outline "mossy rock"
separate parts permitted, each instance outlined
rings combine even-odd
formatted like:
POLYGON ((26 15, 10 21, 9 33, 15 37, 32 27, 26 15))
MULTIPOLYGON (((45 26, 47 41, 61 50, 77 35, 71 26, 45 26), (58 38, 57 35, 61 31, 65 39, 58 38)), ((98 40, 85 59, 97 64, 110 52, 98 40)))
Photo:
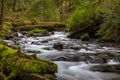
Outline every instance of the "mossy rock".
POLYGON ((3 25, 2 30, 0 30, 0 36, 2 39, 6 39, 6 37, 11 36, 13 37, 13 33, 16 33, 14 32, 13 31, 14 27, 12 26, 12 22, 4 22, 3 25))
POLYGON ((0 53, 1 51, 0 56, 0 67, 2 67, 2 72, 4 73, 0 74, 1 80, 55 80, 56 78, 55 74, 57 71, 57 65, 51 62, 46 61, 38 59, 36 56, 37 55, 26 55, 23 53, 18 53, 18 51, 10 48, 6 46, 2 44, 0 44, 1 48, 0 46, 0 53), (48 76, 43 76, 47 74, 48 74, 48 76), (4 46, 4 48, 2 47, 4 46), (48 77, 49 76, 51 77, 48 77), (48 79, 49 78, 51 79, 48 79))
POLYGON ((5 33, 2 31, 0 31, 0 38, 4 39, 5 37, 5 33))
POLYGON ((48 74, 43 74, 45 75, 41 75, 43 76, 49 80, 56 80, 55 76, 48 74))
POLYGON ((89 35, 90 34, 86 33, 84 34, 80 37, 82 41, 89 41, 90 39, 89 40, 89 35))
MULTIPOLYGON (((19 77, 20 79, 21 80, 36 80, 36 77, 31 75, 32 74, 40 75, 45 74, 49 74, 49 76, 54 76, 55 79, 54 73, 57 72, 57 69, 56 65, 52 63, 39 60, 33 60, 29 59, 21 58, 17 56, 9 56, 7 57, 2 59, 2 64, 4 72, 8 77, 8 80, 18 80, 19 77), (31 79, 28 78, 31 77, 31 79)), ((46 77, 46 79, 50 77, 46 76, 45 76, 42 78, 46 77)))
POLYGON ((120 74, 120 64, 114 64, 112 65, 99 65, 91 67, 90 70, 94 71, 107 72, 116 73, 120 74))
POLYGON ((21 26, 25 24, 24 23, 19 21, 20 22, 11 22, 13 27, 21 26))
POLYGON ((44 36, 48 35, 48 31, 44 29, 40 29, 36 28, 35 29, 28 31, 27 34, 29 36, 44 36))
POLYGON ((6 76, 4 76, 6 75, 1 72, 0 73, 0 80, 4 80, 6 76))

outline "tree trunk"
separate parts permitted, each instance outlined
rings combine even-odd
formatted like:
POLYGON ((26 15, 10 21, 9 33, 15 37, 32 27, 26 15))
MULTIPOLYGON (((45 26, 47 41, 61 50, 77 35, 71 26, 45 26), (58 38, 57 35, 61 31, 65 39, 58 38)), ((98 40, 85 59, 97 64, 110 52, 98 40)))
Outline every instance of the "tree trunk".
POLYGON ((3 16, 4 4, 4 0, 1 0, 1 6, 0 10, 1 8, 0 20, 0 27, 2 30, 3 24, 3 16))
POLYGON ((17 11, 16 10, 15 7, 16 9, 16 0, 13 0, 13 12, 17 11))
POLYGON ((60 19, 62 23, 63 21, 63 8, 62 3, 63 5, 63 0, 59 0, 59 7, 60 19))
POLYGON ((44 0, 43 3, 43 22, 45 22, 45 14, 46 4, 46 0, 44 0))

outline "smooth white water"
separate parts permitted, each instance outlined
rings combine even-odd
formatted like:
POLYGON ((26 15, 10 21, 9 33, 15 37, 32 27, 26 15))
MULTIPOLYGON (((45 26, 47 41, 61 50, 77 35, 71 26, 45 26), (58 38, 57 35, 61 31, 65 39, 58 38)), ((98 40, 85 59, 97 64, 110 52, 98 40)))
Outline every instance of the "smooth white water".
POLYGON ((65 62, 61 61, 59 62, 55 62, 58 66, 58 68, 59 72, 55 74, 58 76, 58 80, 120 80, 120 76, 116 74, 112 73, 108 73, 94 72, 93 72, 88 69, 92 66, 96 65, 98 64, 87 64, 83 62, 65 62))

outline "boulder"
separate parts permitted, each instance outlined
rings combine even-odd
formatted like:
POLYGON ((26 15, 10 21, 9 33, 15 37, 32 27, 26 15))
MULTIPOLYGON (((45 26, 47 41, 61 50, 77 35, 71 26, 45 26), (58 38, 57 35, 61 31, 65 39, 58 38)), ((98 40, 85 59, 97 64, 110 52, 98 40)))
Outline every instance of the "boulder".
POLYGON ((82 41, 89 41, 90 39, 89 38, 89 34, 87 33, 85 33, 80 37, 82 41))
POLYGON ((59 42, 55 43, 54 42, 53 48, 58 50, 62 50, 63 48, 63 44, 59 42))
POLYGON ((48 41, 49 40, 45 40, 41 41, 41 43, 47 43, 48 41))
POLYGON ((89 70, 95 71, 106 72, 119 73, 120 75, 120 64, 115 64, 117 65, 98 65, 91 67, 91 69, 89 70))
POLYGON ((68 61, 67 58, 68 57, 62 56, 58 57, 56 57, 51 60, 53 61, 68 61))

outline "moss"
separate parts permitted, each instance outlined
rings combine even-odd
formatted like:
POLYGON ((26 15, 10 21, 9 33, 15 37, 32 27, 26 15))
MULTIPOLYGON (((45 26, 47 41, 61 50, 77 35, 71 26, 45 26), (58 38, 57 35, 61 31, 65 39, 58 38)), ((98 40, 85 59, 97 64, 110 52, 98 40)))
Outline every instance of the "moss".
POLYGON ((51 75, 52 78, 55 78, 54 74, 55 74, 56 71, 57 73, 57 67, 54 63, 45 61, 43 60, 38 59, 36 56, 37 55, 26 55, 23 53, 18 53, 18 51, 10 48, 2 44, 0 44, 0 61, 3 72, 4 73, 0 75, 1 76, 3 77, 0 77, 4 80, 3 78, 5 78, 7 80, 42 80, 42 77, 43 77, 43 80, 47 80, 45 79, 49 78, 45 76, 41 76, 46 74, 51 75), (5 74, 6 76, 4 77, 3 75, 5 74), (38 76, 34 76, 36 75, 40 75, 38 76), (32 75, 33 73, 34 75, 32 75))
POLYGON ((4 31, 0 31, 0 38, 4 39, 5 37, 5 35, 4 31))
POLYGON ((14 35, 13 32, 14 34, 13 29, 14 29, 12 23, 13 22, 4 22, 3 25, 2 30, 0 30, 0 36, 3 40, 4 39, 8 36, 10 36, 14 35))
POLYGON ((1 72, 0 73, 0 80, 4 80, 6 76, 4 76, 6 75, 1 72))
POLYGON ((13 27, 21 26, 25 24, 24 23, 19 21, 20 22, 11 22, 13 27))
POLYGON ((56 80, 53 75, 47 74, 42 75, 49 80, 56 80))
POLYGON ((11 56, 16 55, 17 50, 12 49, 2 44, 0 44, 0 56, 3 58, 9 55, 11 56))
POLYGON ((32 33, 43 33, 47 31, 43 29, 36 29, 38 28, 34 29, 28 32, 31 34, 32 33))
POLYGON ((14 27, 12 27, 12 23, 10 22, 5 22, 4 24, 5 28, 10 30, 14 27))
POLYGON ((2 61, 4 61, 2 64, 5 75, 6 74, 10 76, 19 76, 19 77, 33 73, 36 74, 44 74, 48 73, 49 74, 53 73, 57 71, 56 65, 52 63, 48 62, 46 62, 39 60, 33 60, 29 59, 21 58, 17 56, 11 56, 13 57, 9 56, 7 57, 2 59, 2 61), (14 71, 17 71, 15 74, 14 71))
POLYGON ((43 29, 40 29, 36 28, 27 32, 27 35, 31 35, 31 36, 43 34, 47 34, 47 30, 43 29))

